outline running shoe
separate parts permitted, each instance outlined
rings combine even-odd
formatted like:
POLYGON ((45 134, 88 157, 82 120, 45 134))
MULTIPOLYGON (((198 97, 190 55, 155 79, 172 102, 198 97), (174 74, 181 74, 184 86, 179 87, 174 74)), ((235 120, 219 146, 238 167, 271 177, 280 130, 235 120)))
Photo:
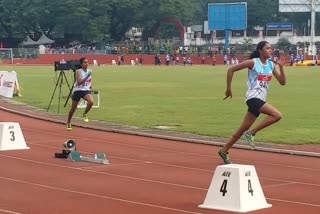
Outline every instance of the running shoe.
POLYGON ((85 122, 89 122, 89 120, 87 116, 87 114, 83 114, 83 121, 85 122))
POLYGON ((253 148, 255 147, 254 141, 254 137, 251 133, 245 132, 244 131, 243 135, 247 144, 253 148))
POLYGON ((72 127, 71 123, 67 123, 67 128, 65 128, 69 131, 72 131, 72 127))
POLYGON ((226 153, 222 151, 222 150, 221 148, 218 152, 219 155, 223 160, 225 164, 232 164, 232 162, 229 157, 229 153, 228 152, 226 153))

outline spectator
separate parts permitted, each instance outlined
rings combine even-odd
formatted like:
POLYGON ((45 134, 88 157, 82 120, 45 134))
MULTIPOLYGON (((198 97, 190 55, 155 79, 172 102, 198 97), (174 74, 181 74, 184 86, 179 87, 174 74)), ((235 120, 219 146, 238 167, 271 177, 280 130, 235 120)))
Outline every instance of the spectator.
POLYGON ((166 65, 169 66, 170 60, 170 56, 171 55, 167 54, 165 59, 166 61, 166 65))
POLYGON ((144 61, 143 63, 143 59, 142 55, 140 55, 139 62, 140 65, 143 65, 144 61))
POLYGON ((180 64, 179 63, 179 59, 180 59, 178 54, 177 54, 175 59, 176 61, 176 65, 180 64))
POLYGON ((121 55, 121 64, 124 65, 124 55, 121 55))
POLYGON ((290 56, 290 66, 292 66, 294 62, 294 55, 292 53, 290 56))
POLYGON ((188 57, 187 62, 188 65, 192 66, 192 62, 191 57, 188 57))
POLYGON ((228 62, 228 56, 226 55, 224 55, 224 64, 225 66, 228 62))
POLYGON ((215 55, 213 55, 212 60, 212 65, 215 66, 216 64, 216 59, 215 55))

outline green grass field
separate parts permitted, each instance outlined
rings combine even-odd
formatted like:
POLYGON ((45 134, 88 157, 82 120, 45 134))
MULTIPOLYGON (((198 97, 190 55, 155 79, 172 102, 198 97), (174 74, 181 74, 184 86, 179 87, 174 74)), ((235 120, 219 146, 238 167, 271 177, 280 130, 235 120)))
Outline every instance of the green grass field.
MULTIPOLYGON (((247 109, 244 99, 245 95, 247 71, 243 70, 236 73, 233 82, 233 100, 223 100, 225 88, 227 66, 199 66, 185 67, 181 66, 169 67, 161 66, 129 67, 124 66, 116 67, 107 66, 105 67, 90 67, 94 70, 93 83, 93 88, 101 92, 101 106, 92 110, 89 114, 89 118, 119 124, 152 128, 158 126, 169 126, 172 131, 193 133, 204 135, 227 138, 238 128, 247 109)), ((258 133, 256 140, 261 142, 293 144, 319 143, 320 135, 318 122, 320 101, 319 91, 320 67, 286 67, 287 79, 287 86, 280 86, 274 77, 268 96, 268 101, 282 112, 283 118, 280 122, 258 133)), ((14 99, 46 110, 50 101, 58 75, 53 70, 53 66, 2 66, 0 70, 14 70, 18 73, 18 77, 22 90, 23 97, 15 97, 14 99)), ((65 82, 62 86, 62 96, 60 114, 67 114, 71 100, 64 109, 65 98, 68 94, 69 90, 65 82)), ((57 113, 58 105, 59 86, 49 111, 57 113)), ((73 84, 73 72, 68 70, 66 74, 70 84, 73 84)), ((83 110, 79 109, 74 116, 80 116, 83 110)))

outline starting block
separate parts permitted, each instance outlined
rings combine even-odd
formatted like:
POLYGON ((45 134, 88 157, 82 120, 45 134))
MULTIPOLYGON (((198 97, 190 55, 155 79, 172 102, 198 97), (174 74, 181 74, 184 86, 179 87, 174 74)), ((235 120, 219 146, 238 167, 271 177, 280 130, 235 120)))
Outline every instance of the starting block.
MULTIPOLYGON (((95 91, 94 90, 90 91, 90 94, 93 94, 91 95, 96 96, 96 99, 93 99, 97 101, 97 105, 96 103, 95 105, 96 101, 92 107, 97 108, 99 108, 100 104, 100 93, 99 91, 95 91)), ((81 100, 78 104, 77 108, 86 108, 87 104, 87 102, 85 100, 81 99, 81 100)))
POLYGON ((55 153, 55 157, 58 158, 62 158, 67 159, 69 157, 70 151, 63 149, 61 153, 55 153))
POLYGON ((81 152, 75 151, 71 151, 69 155, 69 159, 72 161, 77 162, 83 162, 81 161, 88 162, 102 164, 108 164, 110 163, 108 159, 106 157, 105 153, 97 153, 93 156, 95 157, 83 156, 79 153, 81 152))
POLYGON ((216 169, 211 183, 204 202, 202 205, 199 205, 200 208, 210 209, 243 213, 272 207, 272 205, 267 203, 264 195, 254 166, 250 165, 229 164, 218 166, 216 169))

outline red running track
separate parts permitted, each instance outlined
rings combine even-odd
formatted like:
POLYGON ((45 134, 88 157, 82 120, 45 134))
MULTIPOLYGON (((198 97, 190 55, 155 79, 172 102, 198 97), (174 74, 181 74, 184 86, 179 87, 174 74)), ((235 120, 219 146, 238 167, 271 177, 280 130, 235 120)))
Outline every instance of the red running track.
MULTIPOLYGON (((65 131, 65 125, 34 119, 6 112, 0 110, 2 122, 19 122, 30 150, 0 151, 0 214, 35 214, 39 213, 52 214, 62 213, 75 214, 86 214, 90 213, 99 214, 135 214, 150 213, 154 214, 213 213, 217 214, 226 212, 198 208, 198 205, 203 203, 215 169, 222 162, 217 155, 218 147, 213 146, 111 133, 80 128, 76 128, 71 132, 65 131), (77 147, 82 154, 91 155, 96 152, 105 152, 111 162, 110 166, 87 163, 77 163, 53 157, 54 153, 61 151, 61 144, 68 139, 76 139, 77 147)), ((255 214, 268 214, 279 213, 284 214, 295 213, 320 214, 320 159, 316 158, 233 149, 232 154, 232 160, 237 163, 254 165, 258 174, 263 190, 268 202, 272 204, 272 208, 251 212, 255 214)))

